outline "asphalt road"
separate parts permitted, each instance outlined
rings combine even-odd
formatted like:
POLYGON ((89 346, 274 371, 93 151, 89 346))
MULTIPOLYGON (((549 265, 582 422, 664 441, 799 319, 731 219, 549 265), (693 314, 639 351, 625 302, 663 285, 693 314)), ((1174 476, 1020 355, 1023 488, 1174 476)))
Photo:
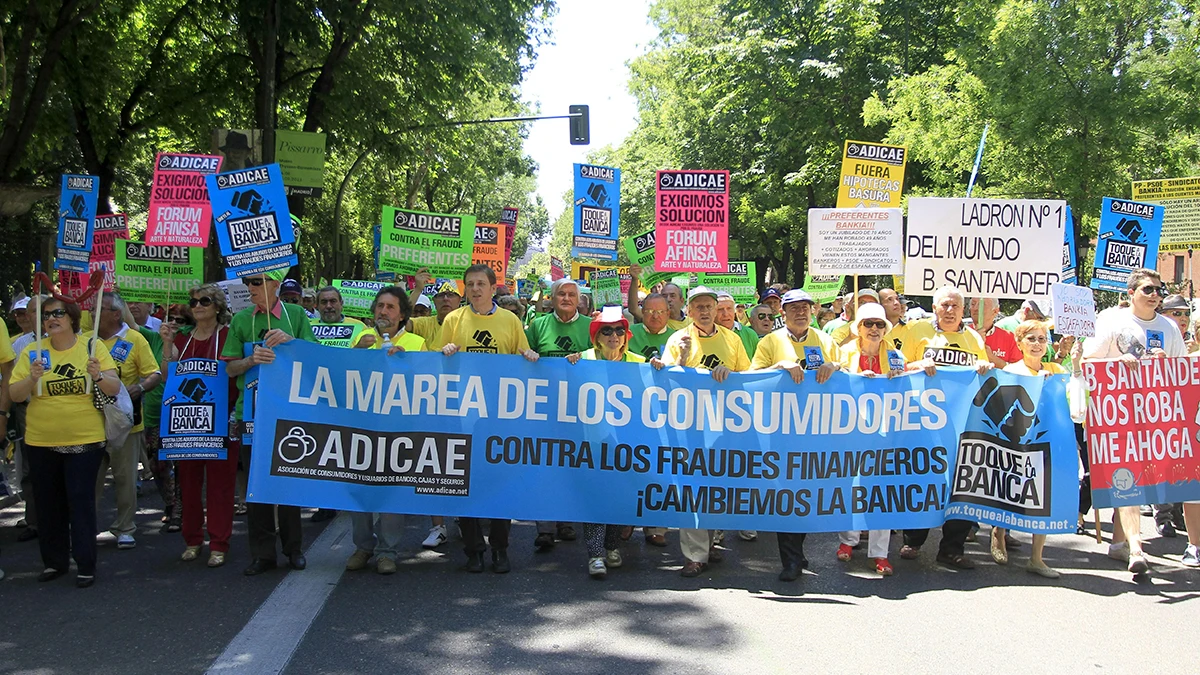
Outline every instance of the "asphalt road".
POLYGON ((237 519, 231 562, 219 570, 177 560, 184 543, 179 535, 158 533, 158 501, 150 484, 140 512, 138 546, 129 552, 102 546, 96 586, 79 591, 68 576, 46 585, 35 582, 41 568, 36 542, 16 543, 19 506, 0 511, 0 565, 8 575, 0 584, 5 629, 0 637, 0 673, 375 673, 826 673, 837 672, 1200 673, 1200 571, 1179 566, 1184 538, 1148 540, 1154 575, 1137 582, 1092 539, 1074 535, 1051 536, 1045 560, 1065 574, 1059 581, 1039 579, 1022 570, 1029 539, 1006 568, 994 565, 981 545, 967 548, 980 568, 965 573, 944 569, 933 563, 935 532, 918 562, 898 559, 899 537, 891 542, 895 577, 879 578, 859 551, 849 565, 835 560, 836 535, 811 535, 806 550, 814 568, 797 583, 780 583, 774 536, 767 534, 752 544, 728 537, 726 560, 698 579, 681 579, 677 534, 671 531, 667 549, 644 546, 640 531, 624 544, 625 564, 601 582, 587 578, 583 542, 561 542, 549 553, 532 552, 533 524, 514 524, 513 573, 470 575, 458 569, 464 560, 456 538, 436 552, 420 550, 428 519, 409 518, 399 573, 386 577, 369 570, 343 574, 344 559, 352 552, 347 518, 305 528, 308 570, 246 578, 245 520, 237 519))

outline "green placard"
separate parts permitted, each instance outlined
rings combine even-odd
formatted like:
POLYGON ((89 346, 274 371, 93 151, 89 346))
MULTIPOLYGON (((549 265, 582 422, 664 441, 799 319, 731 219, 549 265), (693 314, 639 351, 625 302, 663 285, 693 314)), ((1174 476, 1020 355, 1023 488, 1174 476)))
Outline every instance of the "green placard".
POLYGON ((375 281, 367 281, 335 279, 332 286, 340 292, 343 302, 343 315, 359 318, 371 317, 371 305, 379 290, 392 284, 375 281))
POLYGON ((590 274, 589 281, 592 288, 593 301, 596 309, 609 305, 621 305, 621 291, 619 275, 617 268, 595 271, 590 274))
POLYGON ((323 173, 325 161, 326 135, 322 133, 310 133, 276 129, 275 134, 275 158, 280 167, 288 196, 320 197, 323 191, 323 173))
POLYGON ((421 268, 426 268, 433 278, 461 279, 473 256, 476 219, 473 215, 439 214, 407 210, 385 205, 383 212, 379 265, 381 270, 414 276, 421 268))
POLYGON ((669 280, 678 287, 686 294, 687 290, 696 285, 694 282, 693 275, 689 274, 685 274, 681 275, 672 275, 669 280))
POLYGON ((840 294, 845 278, 844 276, 819 276, 815 277, 806 274, 803 288, 819 305, 831 302, 840 294))
POLYGON ((323 345, 344 348, 349 348, 364 328, 363 324, 342 322, 333 324, 316 323, 312 324, 313 333, 319 343, 323 345))
POLYGON ((671 279, 674 273, 654 272, 655 250, 655 230, 652 229, 630 238, 625 238, 623 242, 631 264, 640 266, 643 270, 643 274, 640 278, 641 285, 648 289, 660 283, 671 279))
POLYGON ((757 302, 756 284, 757 279, 755 262, 728 262, 727 274, 709 273, 698 273, 698 279, 699 285, 706 286, 716 291, 724 291, 730 293, 734 298, 735 302, 741 304, 757 302))
POLYGON ((203 249, 198 247, 170 246, 150 246, 140 241, 118 241, 115 250, 115 284, 123 299, 128 302, 150 302, 160 304, 187 302, 190 290, 203 284, 203 249))

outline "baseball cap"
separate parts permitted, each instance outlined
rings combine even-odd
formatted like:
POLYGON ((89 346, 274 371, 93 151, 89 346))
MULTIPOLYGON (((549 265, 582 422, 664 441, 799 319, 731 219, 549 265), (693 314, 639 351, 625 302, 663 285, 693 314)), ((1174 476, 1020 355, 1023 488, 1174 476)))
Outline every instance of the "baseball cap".
POLYGON ((302 287, 298 281, 294 279, 287 279, 283 281, 280 290, 281 294, 289 293, 302 294, 303 291, 302 287))
POLYGON ((687 295, 687 300, 689 304, 696 298, 704 296, 709 297, 716 301, 718 297, 717 293, 708 287, 701 285, 690 290, 687 295))
POLYGON ((783 295, 781 304, 785 306, 788 304, 795 302, 806 302, 815 305, 816 303, 812 296, 802 289, 793 289, 783 295))
POLYGON ((426 306, 424 307, 432 308, 432 304, 429 298, 424 295, 420 295, 417 301, 416 300, 416 305, 426 306))
POLYGON ((879 301, 879 296, 877 292, 872 289, 867 288, 865 289, 860 289, 857 296, 859 300, 863 299, 865 297, 869 297, 873 299, 877 302, 879 301))
POLYGON ((780 293, 776 289, 772 288, 767 288, 761 293, 760 297, 760 301, 765 301, 768 297, 773 297, 780 298, 780 293))
POLYGON ((21 310, 27 309, 30 299, 27 297, 22 297, 14 302, 12 307, 12 311, 21 310))

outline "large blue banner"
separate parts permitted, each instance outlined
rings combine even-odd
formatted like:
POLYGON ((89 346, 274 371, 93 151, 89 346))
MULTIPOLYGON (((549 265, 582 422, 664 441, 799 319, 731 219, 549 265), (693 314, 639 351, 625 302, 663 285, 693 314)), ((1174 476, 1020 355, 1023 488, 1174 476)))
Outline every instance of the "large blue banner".
POLYGON ((227 459, 226 440, 229 434, 229 385, 224 363, 216 359, 193 358, 171 362, 167 370, 162 401, 159 460, 227 459))
POLYGON ((278 163, 208 176, 206 181, 227 279, 241 278, 298 265, 298 259, 295 247, 295 233, 291 219, 281 172, 278 163))
POLYGON ((64 174, 61 178, 60 202, 58 216, 57 251, 54 263, 54 269, 78 272, 86 274, 90 272, 89 263, 93 240, 94 224, 97 208, 99 183, 97 177, 88 175, 76 175, 64 174))
POLYGON ((617 241, 619 233, 619 217, 621 169, 584 164, 574 164, 574 229, 571 256, 616 261, 617 257, 617 241))
POLYGON ((1075 475, 1077 457, 1061 379, 1044 381, 1001 373, 981 378, 969 369, 943 369, 931 378, 921 373, 890 379, 838 374, 821 386, 811 376, 798 386, 784 373, 734 374, 723 385, 691 369, 655 370, 646 365, 549 359, 532 364, 517 356, 354 353, 292 340, 276 349, 276 361, 260 369, 259 392, 273 404, 259 409, 250 480, 251 501, 365 511, 573 521, 655 526, 806 532, 937 527, 957 503, 1015 529, 1060 533, 1074 530, 1078 490, 1049 476, 1075 475), (1032 444, 1028 461, 1018 461, 1026 441, 1032 444), (1032 432, 1012 437, 1009 430, 1032 432))
POLYGON ((1127 280, 1132 271, 1145 267, 1155 268, 1164 212, 1164 208, 1158 205, 1104 197, 1096 247, 1093 275, 1090 287, 1097 290, 1105 290, 1123 293, 1127 291, 1127 280))

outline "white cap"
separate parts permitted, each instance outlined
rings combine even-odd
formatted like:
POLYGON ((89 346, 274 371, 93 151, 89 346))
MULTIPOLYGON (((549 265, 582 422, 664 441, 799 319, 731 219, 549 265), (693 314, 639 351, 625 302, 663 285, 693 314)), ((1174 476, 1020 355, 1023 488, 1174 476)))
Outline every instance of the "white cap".
POLYGON ((27 309, 30 300, 29 297, 23 297, 13 302, 12 311, 24 309, 27 309))
POLYGON ((416 305, 424 306, 432 309, 432 304, 429 298, 423 294, 421 294, 416 302, 416 305))

